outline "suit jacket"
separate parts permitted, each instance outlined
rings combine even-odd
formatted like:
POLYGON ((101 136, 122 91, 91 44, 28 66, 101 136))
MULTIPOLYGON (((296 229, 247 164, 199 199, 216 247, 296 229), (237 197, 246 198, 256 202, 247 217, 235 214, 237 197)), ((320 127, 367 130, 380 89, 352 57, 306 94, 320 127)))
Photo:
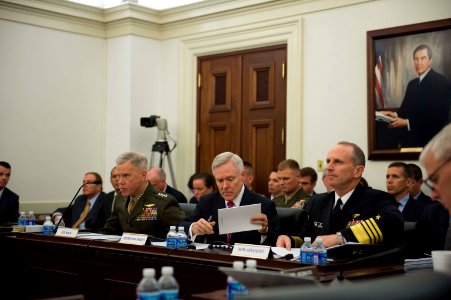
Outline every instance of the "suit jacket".
POLYGON ((182 221, 185 216, 185 214, 174 197, 166 193, 157 191, 150 183, 144 193, 134 207, 129 215, 127 208, 130 201, 130 197, 116 197, 113 210, 110 217, 101 232, 108 234, 112 234, 121 235, 125 232, 140 233, 163 239, 165 239, 171 225, 175 225, 182 221))
POLYGON ((114 190, 110 192, 106 194, 105 194, 104 198, 106 202, 107 203, 111 204, 110 209, 111 212, 113 208, 112 206, 114 202, 115 196, 115 192, 114 190))
POLYGON ((15 223, 18 221, 19 213, 19 196, 9 189, 6 186, 0 199, 0 224, 15 223))
MULTIPOLYGON (((218 241, 226 242, 227 236, 226 234, 219 235, 218 216, 218 209, 226 208, 225 200, 217 190, 215 192, 202 196, 200 200, 192 214, 186 217, 185 222, 181 223, 185 227, 185 231, 188 232, 192 223, 197 221, 203 217, 206 221, 211 215, 216 223, 214 227, 214 234, 205 236, 207 239, 207 243, 212 243, 218 241)), ((240 204, 242 206, 261 203, 261 212, 267 216, 269 223, 267 237, 263 244, 270 245, 275 245, 279 230, 279 225, 277 217, 277 213, 274 202, 258 194, 251 192, 245 187, 243 195, 240 204)), ((261 242, 261 234, 256 230, 232 233, 231 238, 231 244, 237 243, 260 244, 261 242)))
MULTIPOLYGON (((94 204, 90 210, 85 220, 85 225, 86 229, 93 232, 97 232, 101 230, 105 224, 111 213, 112 197, 106 197, 106 193, 101 192, 98 197, 94 204)), ((65 208, 56 210, 63 213, 63 219, 67 227, 71 227, 79 218, 84 209, 87 201, 87 197, 83 195, 79 195, 75 200, 73 204, 65 211, 65 208)))
POLYGON ((431 69, 421 82, 416 79, 410 81, 407 87, 404 99, 397 113, 399 117, 409 119, 410 131, 405 130, 404 136, 402 140, 402 147, 424 147, 431 138, 436 134, 448 123, 450 86, 445 77, 431 69))
MULTIPOLYGON (((401 213, 397 208, 396 201, 393 196, 387 193, 376 189, 366 188, 361 185, 357 185, 351 196, 342 208, 338 222, 338 228, 343 228, 340 231, 345 239, 349 242, 358 242, 366 244, 382 244, 395 245, 399 244, 403 233, 403 217, 401 213)), ((298 237, 293 237, 297 247, 301 244, 304 237, 311 237, 313 242, 317 236, 322 235, 335 234, 331 229, 330 219, 335 201, 335 192, 313 195, 305 208, 309 216, 299 234, 302 239, 298 237)))
POLYGON ((433 202, 433 200, 427 195, 422 192, 420 192, 420 194, 416 200, 426 204, 432 204, 433 202))
POLYGON ((409 199, 406 204, 402 212, 402 213, 404 217, 404 221, 411 222, 415 222, 419 220, 423 215, 427 204, 424 203, 420 201, 416 200, 411 196, 409 196, 409 199))
POLYGON ((177 201, 177 202, 182 203, 187 203, 187 198, 179 191, 168 185, 167 184, 166 190, 165 192, 173 196, 174 196, 177 201))

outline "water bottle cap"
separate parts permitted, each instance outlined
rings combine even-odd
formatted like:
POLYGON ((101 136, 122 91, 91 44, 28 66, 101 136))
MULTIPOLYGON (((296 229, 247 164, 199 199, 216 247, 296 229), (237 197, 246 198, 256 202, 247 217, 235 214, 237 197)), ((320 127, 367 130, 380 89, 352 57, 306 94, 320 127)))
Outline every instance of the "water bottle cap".
POLYGON ((184 227, 183 226, 179 226, 178 229, 180 231, 184 231, 184 227))
POLYGON ((161 270, 162 275, 173 275, 174 270, 172 266, 163 266, 161 270))
POLYGON ((317 237, 316 240, 317 243, 322 243, 323 241, 324 240, 320 237, 317 237))
POLYGON ((21 211, 20 213, 21 215, 25 215, 25 211, 21 211))
POLYGON ((46 216, 46 220, 50 220, 52 218, 50 216, 46 216))
POLYGON ((155 269, 153 268, 144 268, 143 271, 143 276, 146 277, 155 277, 155 269))
POLYGON ((257 264, 257 261, 254 259, 250 259, 246 260, 246 267, 249 268, 256 268, 257 264))
POLYGON ((304 240, 306 242, 311 242, 311 237, 305 237, 304 240))
POLYGON ((244 262, 242 261, 233 261, 233 269, 242 270, 244 269, 244 262))
POLYGON ((170 230, 175 230, 176 228, 176 226, 170 226, 170 230))

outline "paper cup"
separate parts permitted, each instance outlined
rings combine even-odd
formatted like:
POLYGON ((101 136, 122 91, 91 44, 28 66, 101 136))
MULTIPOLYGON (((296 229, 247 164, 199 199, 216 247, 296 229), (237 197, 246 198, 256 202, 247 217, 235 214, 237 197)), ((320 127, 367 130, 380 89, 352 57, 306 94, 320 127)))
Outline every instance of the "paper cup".
POLYGON ((449 275, 451 275, 451 251, 443 250, 438 250, 430 252, 432 253, 433 270, 436 272, 440 272, 445 273, 449 275))

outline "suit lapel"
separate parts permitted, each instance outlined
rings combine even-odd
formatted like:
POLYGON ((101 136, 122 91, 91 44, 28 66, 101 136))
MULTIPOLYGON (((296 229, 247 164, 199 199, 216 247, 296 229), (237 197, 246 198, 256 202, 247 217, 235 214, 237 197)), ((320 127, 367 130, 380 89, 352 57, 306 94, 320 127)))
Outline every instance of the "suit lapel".
POLYGON ((330 226, 331 216, 335 200, 335 194, 336 193, 332 192, 328 194, 328 199, 326 202, 325 206, 322 210, 322 215, 323 213, 322 220, 326 220, 325 224, 323 224, 323 232, 329 232, 330 228, 330 226))

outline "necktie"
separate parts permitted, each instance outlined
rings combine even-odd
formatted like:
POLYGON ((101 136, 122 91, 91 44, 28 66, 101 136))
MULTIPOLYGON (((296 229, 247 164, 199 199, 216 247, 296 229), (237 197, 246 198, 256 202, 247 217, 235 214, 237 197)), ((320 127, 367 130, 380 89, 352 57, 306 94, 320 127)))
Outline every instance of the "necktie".
POLYGON ((80 224, 84 221, 88 214, 90 209, 90 200, 87 200, 83 211, 82 212, 79 218, 72 226, 72 228, 78 228, 80 224))
POLYGON ((133 209, 136 204, 136 203, 139 198, 134 198, 130 197, 130 201, 128 207, 128 212, 130 215, 133 209))
MULTIPOLYGON (((230 208, 235 206, 234 202, 232 201, 228 201, 227 204, 227 208, 230 208)), ((227 244, 230 245, 231 237, 231 233, 227 234, 227 244)))
POLYGON ((341 209, 342 202, 341 198, 339 198, 332 212, 331 219, 331 224, 330 229, 331 227, 331 233, 333 233, 337 232, 339 228, 338 227, 339 220, 341 209))

